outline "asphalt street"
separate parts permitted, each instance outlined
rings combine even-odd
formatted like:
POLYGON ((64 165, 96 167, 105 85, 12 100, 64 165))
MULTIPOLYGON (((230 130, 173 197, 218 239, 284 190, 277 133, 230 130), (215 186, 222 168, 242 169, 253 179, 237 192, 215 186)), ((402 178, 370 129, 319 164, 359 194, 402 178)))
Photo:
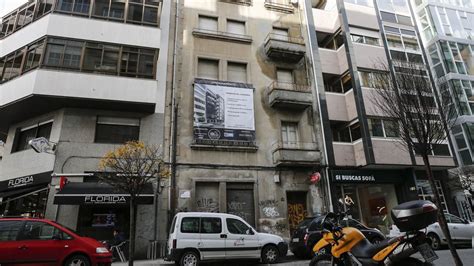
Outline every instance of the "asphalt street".
MULTIPOLYGON (((454 265, 451 255, 448 249, 435 252, 439 255, 439 259, 434 262, 436 266, 445 266, 454 265)), ((458 249, 459 254, 465 266, 474 265, 474 249, 470 248, 469 249, 458 249)), ((295 260, 295 257, 289 256, 284 258, 282 262, 274 265, 283 266, 306 266, 309 264, 309 260, 295 260)), ((236 262, 227 262, 211 263, 204 263, 200 265, 215 266, 221 265, 232 266, 255 265, 266 265, 249 262, 244 262, 240 261, 236 262)), ((165 262, 162 260, 155 261, 139 261, 134 265, 141 266, 146 266, 169 265, 174 265, 174 263, 165 262)), ((123 263, 113 263, 113 266, 125 266, 129 264, 123 263)))

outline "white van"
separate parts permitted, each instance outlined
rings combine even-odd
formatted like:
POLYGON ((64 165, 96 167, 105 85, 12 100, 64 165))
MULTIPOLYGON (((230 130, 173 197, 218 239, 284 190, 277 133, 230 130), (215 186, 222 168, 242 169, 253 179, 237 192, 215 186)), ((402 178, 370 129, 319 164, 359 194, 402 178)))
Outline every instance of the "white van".
POLYGON ((271 234, 259 233, 241 218, 235 215, 220 213, 193 212, 177 213, 171 224, 166 260, 173 261, 180 265, 198 265, 200 261, 215 260, 248 259, 258 259, 265 263, 273 263, 277 262, 279 258, 287 254, 288 246, 281 237, 271 234))

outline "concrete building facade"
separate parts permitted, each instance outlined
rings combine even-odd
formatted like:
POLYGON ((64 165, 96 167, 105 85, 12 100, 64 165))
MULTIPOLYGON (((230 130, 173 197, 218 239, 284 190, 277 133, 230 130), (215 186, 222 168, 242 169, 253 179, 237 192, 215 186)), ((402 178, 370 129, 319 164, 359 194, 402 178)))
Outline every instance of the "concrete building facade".
MULTIPOLYGON (((168 63, 168 42, 171 5, 169 1, 93 1, 31 0, 2 18, 0 40, 0 139, 4 142, 0 164, 0 216, 18 215, 53 219, 84 234, 100 240, 113 239, 112 230, 117 227, 128 234, 129 216, 126 202, 114 202, 109 196, 114 193, 110 188, 103 188, 90 195, 90 190, 84 191, 79 188, 98 186, 94 173, 98 171, 98 162, 103 155, 129 140, 140 140, 148 144, 162 145, 164 128, 165 94, 168 63), (37 153, 28 145, 28 141, 42 136, 55 144, 55 150, 48 153, 37 153), (68 200, 59 199, 59 181, 63 174, 69 179, 63 190, 68 189, 80 197, 68 200), (91 201, 86 195, 96 198, 91 201)), ((158 235, 166 230, 166 200, 161 200, 162 204, 154 209, 153 201, 139 206, 137 220, 140 225, 137 231, 137 256, 145 257, 150 242, 159 239, 158 235)))

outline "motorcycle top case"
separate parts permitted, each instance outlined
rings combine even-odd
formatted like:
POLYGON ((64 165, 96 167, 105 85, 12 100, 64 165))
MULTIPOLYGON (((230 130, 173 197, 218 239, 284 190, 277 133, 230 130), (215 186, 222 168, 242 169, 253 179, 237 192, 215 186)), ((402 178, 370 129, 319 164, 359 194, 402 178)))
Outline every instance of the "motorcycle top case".
POLYGON ((438 209, 435 204, 430 201, 420 200, 416 200, 400 204, 392 209, 391 214, 392 219, 401 232, 416 231, 425 228, 429 225, 435 223, 437 220, 437 215, 438 209))

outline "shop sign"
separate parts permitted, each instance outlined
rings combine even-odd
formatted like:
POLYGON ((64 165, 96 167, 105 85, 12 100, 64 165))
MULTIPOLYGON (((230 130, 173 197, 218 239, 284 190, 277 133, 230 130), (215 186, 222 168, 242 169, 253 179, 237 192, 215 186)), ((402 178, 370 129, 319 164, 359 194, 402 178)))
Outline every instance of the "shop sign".
POLYGON ((34 178, 32 175, 30 176, 21 177, 9 180, 8 181, 7 187, 8 189, 13 188, 25 186, 30 184, 34 183, 34 178))
POLYGON ((404 178, 405 173, 398 171, 374 170, 332 170, 331 173, 332 177, 332 181, 336 183, 397 183, 401 182, 404 178))
POLYGON ((125 196, 117 195, 98 195, 94 196, 85 196, 84 199, 84 203, 87 204, 123 204, 127 203, 126 197, 125 196))
POLYGON ((375 182, 376 180, 374 176, 375 175, 365 175, 345 174, 335 174, 334 177, 335 181, 338 182, 375 182))
POLYGON ((32 186, 49 183, 51 180, 51 172, 45 172, 43 173, 42 173, 13 178, 11 179, 0 182, 0 191, 12 190, 13 189, 24 187, 32 186))

